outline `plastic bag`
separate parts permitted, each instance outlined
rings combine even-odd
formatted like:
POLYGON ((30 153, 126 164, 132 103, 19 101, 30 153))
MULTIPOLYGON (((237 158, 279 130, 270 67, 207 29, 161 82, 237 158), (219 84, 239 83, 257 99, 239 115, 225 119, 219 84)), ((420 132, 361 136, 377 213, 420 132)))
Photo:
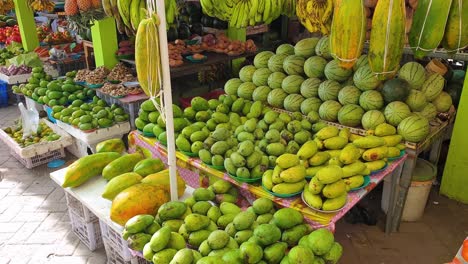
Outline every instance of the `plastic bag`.
POLYGON ((18 104, 21 114, 23 133, 23 139, 24 139, 32 135, 37 133, 39 125, 39 115, 38 111, 34 108, 26 109, 22 102, 18 104))

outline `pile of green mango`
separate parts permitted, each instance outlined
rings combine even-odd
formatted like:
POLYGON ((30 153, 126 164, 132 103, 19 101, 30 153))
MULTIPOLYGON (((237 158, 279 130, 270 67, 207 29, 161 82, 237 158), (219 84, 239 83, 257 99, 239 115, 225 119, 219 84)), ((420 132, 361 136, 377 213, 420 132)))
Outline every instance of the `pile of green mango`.
POLYGON ((276 210, 272 201, 266 198, 260 198, 254 201, 251 206, 244 211, 234 203, 217 199, 218 193, 228 194, 234 187, 230 183, 220 180, 215 182, 208 188, 196 188, 192 195, 183 202, 179 201, 172 201, 164 204, 160 207, 156 216, 146 215, 139 215, 132 218, 127 222, 122 237, 127 240, 129 247, 135 250, 142 251, 145 259, 160 264, 172 264, 181 263, 185 264, 230 263, 238 264, 251 263, 263 264, 296 263, 337 263, 342 253, 342 247, 334 241, 333 234, 326 229, 320 229, 313 231, 304 221, 302 214, 292 208, 284 208, 276 210))

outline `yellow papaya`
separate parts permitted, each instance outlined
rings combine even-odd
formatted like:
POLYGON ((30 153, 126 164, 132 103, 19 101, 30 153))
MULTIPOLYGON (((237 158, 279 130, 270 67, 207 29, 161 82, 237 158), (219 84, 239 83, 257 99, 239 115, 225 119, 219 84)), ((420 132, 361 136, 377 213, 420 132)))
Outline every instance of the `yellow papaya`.
POLYGON ((286 183, 295 183, 304 180, 304 179, 306 175, 306 170, 304 166, 300 165, 296 165, 296 166, 290 168, 282 171, 280 174, 280 178, 286 183))
POLYGON ((299 182, 293 183, 281 183, 273 186, 272 191, 272 192, 280 194, 291 194, 296 193, 302 191, 307 182, 308 181, 304 180, 299 182))
POLYGON ((96 152, 98 153, 107 152, 113 152, 122 153, 126 150, 125 145, 122 139, 120 138, 113 138, 115 139, 111 139, 103 141, 97 144, 96 148, 96 152))
POLYGON ((164 163, 159 159, 157 158, 148 158, 140 161, 136 164, 133 170, 135 172, 144 177, 150 174, 156 173, 162 171, 165 167, 164 163))
POLYGON ((105 167, 110 163, 115 160, 122 156, 118 153, 114 152, 107 152, 103 153, 98 153, 86 156, 81 158, 74 162, 67 168, 64 181, 61 187, 77 187, 84 183, 92 177, 100 175, 105 167))
POLYGON ((442 42, 442 46, 450 53, 454 53, 461 49, 465 48, 468 44, 468 3, 464 0, 453 0, 448 17, 444 35, 442 42))
POLYGON ((361 186, 364 184, 364 176, 362 175, 355 175, 357 176, 348 177, 350 178, 345 178, 344 181, 346 185, 348 190, 360 187, 361 186))
POLYGON ((326 211, 330 211, 339 209, 343 207, 346 204, 347 200, 347 193, 345 192, 344 194, 340 196, 335 198, 327 199, 323 202, 322 209, 322 210, 326 211))
POLYGON ((362 162, 360 161, 356 161, 356 162, 345 166, 342 168, 343 172, 343 177, 349 177, 360 174, 363 174, 365 169, 366 169, 366 165, 362 162))
POLYGON ((319 166, 323 164, 329 160, 330 158, 330 154, 326 152, 317 152, 316 154, 309 159, 309 165, 312 166, 319 166))
POLYGON ((128 173, 125 173, 121 175, 115 177, 111 179, 105 187, 104 191, 102 195, 103 198, 110 200, 114 199, 117 194, 129 187, 136 184, 140 183, 143 177, 136 173, 132 172, 128 173))
POLYGON ((374 161, 366 162, 364 163, 369 171, 372 172, 379 170, 385 167, 386 163, 386 161, 384 160, 378 160, 374 161))
POLYGON ((353 143, 356 147, 361 148, 368 149, 383 146, 385 145, 385 141, 381 138, 376 136, 368 136, 364 137, 354 140, 353 143))
POLYGON ((103 170, 102 173, 103 178, 107 180, 111 180, 112 178, 127 172, 131 172, 137 163, 143 159, 143 156, 139 153, 132 153, 134 154, 129 154, 122 156, 108 164, 103 170))
POLYGON ((159 207, 170 200, 169 192, 160 187, 141 183, 132 186, 122 191, 113 199, 110 214, 111 220, 123 227, 127 221, 134 216, 143 214, 156 215, 159 207))
MULTIPOLYGON (((141 180, 141 182, 145 184, 149 184, 154 186, 158 186, 162 188, 168 192, 170 192, 170 182, 169 171, 170 170, 166 169, 162 171, 160 171, 160 172, 148 175, 141 180)), ((177 185, 178 195, 180 198, 184 194, 186 186, 185 182, 180 176, 178 172, 177 173, 177 185)))
POLYGON ((394 135, 386 136, 382 137, 386 143, 386 146, 391 147, 393 147, 399 144, 403 139, 403 137, 402 136, 397 134, 398 135, 394 135))
POLYGON ((263 186, 269 190, 271 190, 273 186, 272 178, 273 170, 266 170, 262 178, 262 182, 263 186))
POLYGON ((352 144, 350 144, 343 148, 343 149, 340 154, 339 158, 342 163, 346 165, 349 164, 351 164, 355 162, 361 157, 361 153, 359 149, 352 144))
POLYGON ((383 147, 378 147, 366 150, 362 155, 362 158, 366 161, 373 161, 380 160, 386 158, 387 158, 388 152, 388 147, 386 146, 381 146, 383 147))
POLYGON ((400 149, 399 149, 395 147, 388 147, 388 158, 390 158, 399 157, 400 155, 400 149))
POLYGON ((314 177, 319 170, 327 166, 323 165, 322 166, 318 166, 310 167, 306 169, 306 176, 310 177, 314 177))
POLYGON ((339 150, 346 146, 347 142, 348 144, 348 139, 343 137, 337 136, 324 140, 324 145, 326 149, 331 150, 339 150))

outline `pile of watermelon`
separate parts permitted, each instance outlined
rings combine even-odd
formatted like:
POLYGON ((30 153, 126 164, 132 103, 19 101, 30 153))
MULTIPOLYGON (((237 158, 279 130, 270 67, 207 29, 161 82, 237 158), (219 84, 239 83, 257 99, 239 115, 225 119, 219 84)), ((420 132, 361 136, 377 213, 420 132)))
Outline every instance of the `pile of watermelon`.
POLYGON ((293 112, 300 112, 313 121, 323 120, 333 122, 338 122, 343 125, 351 127, 361 127, 367 130, 373 130, 378 125, 386 122, 398 128, 398 132, 408 141, 418 142, 425 138, 429 132, 429 122, 435 118, 439 112, 448 112, 452 106, 452 98, 449 93, 443 91, 445 84, 444 77, 436 73, 428 74, 423 66, 416 62, 408 62, 401 67, 397 76, 384 82, 378 80, 369 67, 367 55, 362 55, 352 69, 342 69, 329 53, 328 37, 303 39, 294 46, 287 44, 282 44, 276 49, 276 53, 269 51, 260 52, 254 59, 254 64, 243 67, 240 71, 239 78, 235 78, 228 81, 225 86, 226 94, 235 95, 248 100, 265 102, 271 106, 293 112))

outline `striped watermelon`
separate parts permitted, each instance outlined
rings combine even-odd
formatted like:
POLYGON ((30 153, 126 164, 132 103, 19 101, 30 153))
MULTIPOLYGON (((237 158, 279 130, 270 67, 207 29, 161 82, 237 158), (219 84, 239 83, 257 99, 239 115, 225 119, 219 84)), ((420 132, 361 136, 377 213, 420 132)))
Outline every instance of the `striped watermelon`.
POLYGON ((283 54, 278 54, 271 56, 269 60, 268 61, 268 67, 270 71, 275 72, 284 72, 283 65, 285 58, 289 55, 283 54))
POLYGON ((376 89, 380 84, 381 83, 380 81, 370 68, 371 67, 367 65, 361 67, 357 69, 353 76, 353 81, 356 87, 363 91, 376 89))
POLYGON ((360 125, 361 124, 361 120, 364 114, 364 110, 358 105, 353 104, 349 104, 344 106, 338 111, 338 119, 339 123, 346 126, 355 127, 360 125))
POLYGON ((252 96, 253 101, 256 101, 267 102, 268 95, 271 91, 270 87, 266 86, 260 86, 256 88, 253 93, 252 96))
POLYGON ((338 100, 342 105, 353 104, 357 104, 359 103, 359 99, 361 95, 362 92, 357 88, 354 86, 345 86, 339 91, 338 96, 338 100))
POLYGON ((394 126, 398 126, 402 120, 410 116, 411 115, 411 111, 409 107, 404 103, 400 101, 394 101, 389 104, 385 107, 384 114, 386 119, 388 123, 394 126))
POLYGON ((446 92, 443 91, 434 99, 432 103, 433 103, 436 108, 438 112, 447 112, 449 111, 451 106, 452 106, 452 99, 450 95, 446 92))
POLYGON ((289 94, 284 100, 284 109, 288 111, 295 112, 300 110, 301 109, 301 105, 302 103, 305 99, 302 95, 298 94, 289 94))
POLYGON ((251 65, 247 65, 243 67, 242 67, 239 72, 239 78, 244 82, 252 82, 253 75, 256 70, 257 70, 255 66, 251 65))
POLYGON ((331 60, 332 58, 329 48, 329 37, 326 35, 319 40, 315 48, 315 51, 317 55, 322 57, 328 60, 331 60))
POLYGON ((347 80, 352 74, 352 69, 346 69, 339 66, 339 62, 336 60, 332 60, 325 66, 324 73, 327 79, 329 80, 333 80, 339 82, 343 82, 347 80))
POLYGON ((295 47, 294 48, 294 54, 298 56, 300 56, 304 58, 308 58, 314 55, 315 55, 315 48, 319 40, 319 38, 311 37, 312 38, 307 38, 303 39, 296 43, 295 47))
POLYGON ((353 66, 353 71, 357 71, 359 68, 364 66, 369 65, 369 63, 367 55, 363 54, 365 55, 361 55, 353 66))
POLYGON ((354 85, 353 76, 350 76, 347 80, 341 83, 343 87, 348 86, 356 86, 354 85))
POLYGON ((426 72, 423 66, 420 64, 416 62, 408 62, 401 67, 398 73, 398 77, 407 81, 412 89, 417 89, 419 90, 425 81, 426 77, 426 72))
POLYGON ((267 100, 268 104, 274 107, 281 108, 283 108, 283 103, 288 94, 281 89, 273 89, 268 95, 267 100))
POLYGON ((319 56, 312 56, 305 61, 304 66, 304 71, 307 76, 311 78, 313 77, 318 78, 323 78, 324 76, 324 70, 327 63, 327 60, 319 56))
POLYGON ((226 82, 224 86, 224 91, 225 89, 226 94, 231 95, 237 95, 237 91, 239 86, 243 83, 239 78, 232 78, 226 82))
POLYGON ((367 111, 372 110, 376 110, 381 109, 384 105, 384 101, 382 96, 380 92, 374 90, 370 90, 362 93, 359 99, 359 105, 364 109, 367 111))
POLYGON ((337 121, 338 113, 342 106, 338 101, 330 100, 323 102, 321 106, 319 108, 319 115, 322 120, 334 122, 335 121, 337 121))
POLYGON ((268 78, 267 82, 269 87, 273 89, 281 88, 282 82, 287 76, 287 75, 282 72, 273 72, 268 78))
POLYGON ((290 55, 294 55, 294 46, 293 46, 290 44, 282 44, 276 48, 276 54, 284 54, 288 56, 290 55))
POLYGON ((237 95, 241 98, 249 100, 252 100, 252 96, 254 91, 257 87, 251 82, 243 82, 238 88, 237 95))
POLYGON ((304 81, 304 79, 302 76, 298 75, 290 75, 283 79, 281 87, 286 93, 290 94, 299 93, 301 85, 304 81))
POLYGON ((437 110, 434 104, 430 103, 429 102, 421 112, 417 112, 423 116, 429 121, 433 120, 437 115, 437 110))
POLYGON ((443 89, 445 84, 445 80, 441 75, 437 73, 433 73, 427 78, 423 84, 421 89, 424 93, 428 101, 432 101, 440 94, 443 89))
POLYGON ((255 56, 254 61, 254 66, 259 69, 262 68, 267 68, 269 59, 274 55, 276 54, 270 51, 262 51, 255 56))
POLYGON ((412 115, 402 120, 398 126, 397 130, 400 135, 404 138, 404 140, 416 143, 421 141, 426 138, 429 134, 430 130, 429 121, 421 115, 412 115))
POLYGON ((318 112, 319 108, 322 103, 322 102, 319 98, 315 97, 311 97, 304 100, 301 105, 301 111, 304 115, 308 115, 311 112, 318 112))
POLYGON ((318 90, 319 86, 322 82, 320 79, 316 78, 310 78, 308 79, 307 79, 301 84, 300 91, 302 95, 306 98, 317 97, 318 95, 318 90))
POLYGON ((331 80, 326 80, 320 84, 318 90, 318 94, 319 98, 323 101, 332 100, 337 100, 338 98, 338 94, 340 91, 342 87, 341 86, 338 82, 331 80))
POLYGON ((362 118, 361 121, 363 128, 367 130, 373 130, 379 125, 383 123, 385 123, 385 118, 384 114, 380 111, 376 110, 370 110, 365 113, 362 118))
POLYGON ((427 104, 426 98, 424 93, 418 90, 412 89, 405 102, 410 108, 413 112, 422 111, 427 104))
POLYGON ((252 82, 257 86, 264 86, 268 84, 268 80, 269 76, 273 73, 267 68, 260 68, 255 71, 252 77, 252 82))
POLYGON ((291 55, 287 57, 286 58, 283 63, 283 68, 286 73, 290 75, 302 75, 304 72, 304 66, 305 60, 303 57, 295 55, 291 55))

